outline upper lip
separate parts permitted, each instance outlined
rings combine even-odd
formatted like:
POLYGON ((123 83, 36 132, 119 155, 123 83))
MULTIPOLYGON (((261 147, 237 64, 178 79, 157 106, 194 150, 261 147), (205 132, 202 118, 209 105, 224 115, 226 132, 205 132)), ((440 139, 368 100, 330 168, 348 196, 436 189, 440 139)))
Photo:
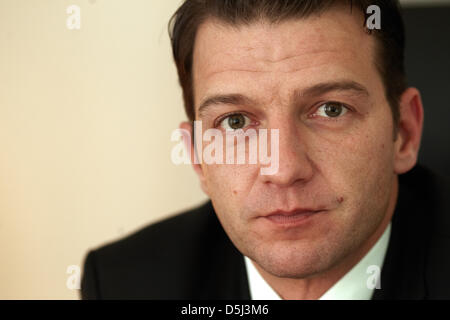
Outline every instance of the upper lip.
POLYGON ((295 208, 297 209, 289 210, 290 211, 284 210, 276 210, 269 213, 263 216, 268 217, 274 215, 283 215, 287 216, 292 215, 306 213, 315 213, 326 210, 322 208, 295 208))

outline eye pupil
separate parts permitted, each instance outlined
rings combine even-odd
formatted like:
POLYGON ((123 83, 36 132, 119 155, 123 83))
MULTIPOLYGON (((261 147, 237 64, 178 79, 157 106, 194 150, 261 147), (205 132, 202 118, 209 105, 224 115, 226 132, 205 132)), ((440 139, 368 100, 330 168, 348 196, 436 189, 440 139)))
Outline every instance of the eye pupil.
POLYGON ((343 109, 342 105, 334 103, 330 103, 326 105, 325 110, 326 115, 330 117, 337 117, 341 114, 343 109))
POLYGON ((237 115, 233 115, 228 118, 228 123, 231 129, 242 129, 245 125, 245 120, 244 116, 240 114, 235 114, 237 115))

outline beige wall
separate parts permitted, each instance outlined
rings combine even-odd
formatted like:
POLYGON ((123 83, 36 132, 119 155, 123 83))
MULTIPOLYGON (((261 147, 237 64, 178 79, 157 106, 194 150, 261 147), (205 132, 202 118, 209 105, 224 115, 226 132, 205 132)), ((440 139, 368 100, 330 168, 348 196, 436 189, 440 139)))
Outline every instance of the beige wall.
POLYGON ((170 140, 171 133, 185 117, 175 68, 172 62, 167 27, 168 20, 181 0, 0 0, 0 299, 77 299, 79 291, 67 289, 67 266, 81 264, 88 249, 124 235, 140 227, 206 199, 191 168, 187 166, 176 167, 170 160, 170 152, 175 143, 170 140), (73 3, 81 8, 81 30, 68 30, 66 8, 73 3))

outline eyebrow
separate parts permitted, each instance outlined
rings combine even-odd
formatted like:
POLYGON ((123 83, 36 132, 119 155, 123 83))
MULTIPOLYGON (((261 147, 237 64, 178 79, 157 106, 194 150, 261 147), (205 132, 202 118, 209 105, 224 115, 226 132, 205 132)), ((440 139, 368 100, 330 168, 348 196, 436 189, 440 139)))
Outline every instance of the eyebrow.
MULTIPOLYGON (((357 95, 369 97, 369 91, 360 83, 353 81, 343 80, 345 81, 336 81, 319 83, 307 88, 294 90, 293 101, 295 102, 304 98, 305 97, 313 97, 318 96, 335 91, 347 91, 357 95)), ((213 106, 224 104, 225 105, 241 105, 249 106, 258 104, 259 103, 255 100, 242 94, 234 93, 236 94, 223 94, 213 95, 205 99, 201 104, 198 111, 200 117, 205 113, 207 109, 213 106)))
POLYGON ((256 101, 244 95, 240 94, 227 94, 223 95, 214 95, 204 100, 201 104, 198 112, 201 117, 209 107, 222 104, 229 105, 257 105, 256 101))
POLYGON ((320 83, 313 86, 300 91, 296 91, 294 94, 295 97, 300 96, 316 96, 324 94, 329 92, 336 91, 349 91, 359 95, 369 96, 369 91, 361 84, 357 82, 353 81, 336 81, 332 82, 320 83))

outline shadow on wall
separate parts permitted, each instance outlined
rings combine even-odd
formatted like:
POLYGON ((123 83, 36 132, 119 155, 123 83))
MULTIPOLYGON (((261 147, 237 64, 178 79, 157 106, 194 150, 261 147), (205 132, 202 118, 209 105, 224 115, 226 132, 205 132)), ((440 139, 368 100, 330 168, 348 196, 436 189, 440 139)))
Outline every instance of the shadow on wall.
POLYGON ((421 91, 425 112, 424 132, 418 161, 449 180, 450 180, 450 127, 450 102, 448 94, 450 93, 450 6, 444 7, 430 7, 404 8, 404 15, 406 30, 406 68, 409 85, 416 87, 421 91))

